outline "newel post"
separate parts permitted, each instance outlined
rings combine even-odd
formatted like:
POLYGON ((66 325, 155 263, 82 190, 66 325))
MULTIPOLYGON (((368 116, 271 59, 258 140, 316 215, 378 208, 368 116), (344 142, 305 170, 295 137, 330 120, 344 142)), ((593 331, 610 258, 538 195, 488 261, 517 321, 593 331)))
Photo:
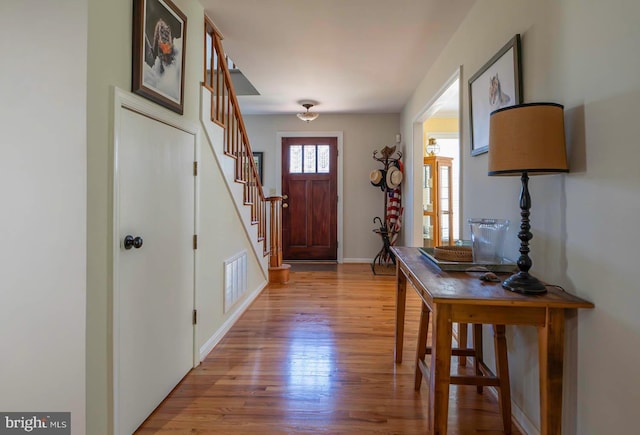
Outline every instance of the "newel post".
POLYGON ((289 275, 290 265, 283 264, 282 241, 282 206, 283 200, 282 196, 272 196, 267 198, 271 205, 270 211, 269 236, 269 256, 269 282, 284 284, 289 281, 289 275))
POLYGON ((269 249, 270 258, 269 263, 270 267, 278 267, 282 265, 282 196, 272 196, 267 198, 270 203, 270 229, 269 233, 270 241, 270 251, 269 249))

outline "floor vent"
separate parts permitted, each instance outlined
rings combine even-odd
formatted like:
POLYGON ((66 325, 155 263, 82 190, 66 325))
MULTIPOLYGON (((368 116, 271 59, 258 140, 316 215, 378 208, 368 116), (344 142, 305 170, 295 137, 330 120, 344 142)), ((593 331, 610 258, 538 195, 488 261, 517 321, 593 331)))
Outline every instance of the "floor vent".
POLYGON ((225 287, 224 298, 224 312, 226 313, 244 293, 247 289, 247 251, 243 251, 224 261, 224 283, 225 287))

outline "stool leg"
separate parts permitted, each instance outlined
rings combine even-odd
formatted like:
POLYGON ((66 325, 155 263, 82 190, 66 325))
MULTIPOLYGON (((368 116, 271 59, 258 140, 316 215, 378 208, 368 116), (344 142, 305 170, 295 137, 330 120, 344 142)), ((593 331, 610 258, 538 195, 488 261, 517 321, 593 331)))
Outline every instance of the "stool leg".
POLYGON ((414 388, 417 392, 420 388, 422 379, 422 371, 420 367, 420 362, 424 363, 425 359, 427 344, 428 328, 430 315, 430 311, 426 304, 423 301, 421 312, 418 335, 418 341, 416 353, 415 375, 414 382, 414 388))
POLYGON ((505 325, 493 325, 494 333, 494 342, 496 366, 497 375, 499 379, 499 404, 502 412, 503 424, 503 428, 506 435, 511 434, 511 410, 510 387, 507 350, 505 332, 505 325))
MULTIPOLYGON (((468 323, 458 323, 458 347, 466 350, 468 343, 468 323)), ((466 367, 467 357, 463 356, 458 356, 459 367, 466 367)))
MULTIPOLYGON (((475 373, 478 376, 482 376, 483 374, 480 367, 480 362, 484 361, 483 360, 483 347, 482 328, 482 324, 473 324, 473 345, 475 353, 474 361, 475 373)), ((476 388, 479 395, 483 392, 483 388, 480 384, 476 388)))

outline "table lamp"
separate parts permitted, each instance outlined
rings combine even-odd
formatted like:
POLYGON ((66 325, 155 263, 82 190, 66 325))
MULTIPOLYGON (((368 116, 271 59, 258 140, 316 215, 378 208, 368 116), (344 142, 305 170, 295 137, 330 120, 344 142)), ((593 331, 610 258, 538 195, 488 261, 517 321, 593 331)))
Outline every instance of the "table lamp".
POLYGON ((524 294, 541 294, 546 292, 546 287, 541 281, 528 273, 533 263, 529 256, 529 242, 533 236, 530 230, 530 214, 531 200, 528 188, 529 175, 539 175, 553 173, 569 172, 565 146, 563 106, 555 103, 531 103, 512 106, 496 110, 490 114, 489 163, 489 176, 521 176, 522 187, 520 195, 521 223, 518 237, 521 242, 519 251, 520 256, 517 262, 518 272, 506 279, 502 284, 505 289, 524 294))

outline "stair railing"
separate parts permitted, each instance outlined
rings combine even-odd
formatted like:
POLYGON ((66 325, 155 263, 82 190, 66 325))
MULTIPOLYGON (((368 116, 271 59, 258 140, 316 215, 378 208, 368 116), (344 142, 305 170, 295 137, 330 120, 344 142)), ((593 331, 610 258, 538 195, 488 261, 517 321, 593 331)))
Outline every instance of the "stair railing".
POLYGON ((270 267, 278 267, 282 265, 282 250, 281 246, 282 220, 281 210, 282 202, 281 197, 266 198, 264 194, 244 123, 230 74, 230 65, 235 66, 225 54, 222 45, 222 36, 210 19, 205 16, 205 47, 204 86, 210 90, 212 96, 211 113, 211 121, 224 128, 224 143, 223 147, 225 154, 236 160, 235 169, 235 181, 244 184, 244 203, 251 207, 251 223, 258 226, 258 240, 263 242, 264 255, 270 254, 270 267), (267 237, 267 224, 266 201, 271 203, 270 238, 267 237))

